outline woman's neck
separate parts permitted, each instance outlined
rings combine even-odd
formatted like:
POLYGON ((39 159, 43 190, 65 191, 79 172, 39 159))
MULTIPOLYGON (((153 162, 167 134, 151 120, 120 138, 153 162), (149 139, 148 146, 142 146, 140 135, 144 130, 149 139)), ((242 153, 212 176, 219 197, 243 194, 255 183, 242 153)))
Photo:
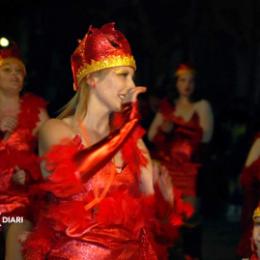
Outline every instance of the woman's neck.
POLYGON ((190 99, 190 97, 186 96, 181 96, 177 99, 177 103, 178 103, 182 105, 187 105, 192 103, 190 99))
POLYGON ((86 115, 81 122, 81 127, 85 128, 91 142, 91 144, 95 143, 99 141, 110 134, 110 112, 105 105, 97 100, 95 97, 90 97, 89 100, 88 104, 87 113, 86 115))
POLYGON ((95 113, 94 115, 91 115, 92 113, 88 111, 88 112, 85 118, 83 119, 82 124, 85 128, 100 135, 100 137, 104 137, 108 135, 110 130, 109 123, 109 115, 99 115, 95 113))
POLYGON ((16 110, 19 106, 19 102, 20 98, 19 95, 13 95, 6 93, 0 92, 0 106, 1 110, 10 109, 16 110))

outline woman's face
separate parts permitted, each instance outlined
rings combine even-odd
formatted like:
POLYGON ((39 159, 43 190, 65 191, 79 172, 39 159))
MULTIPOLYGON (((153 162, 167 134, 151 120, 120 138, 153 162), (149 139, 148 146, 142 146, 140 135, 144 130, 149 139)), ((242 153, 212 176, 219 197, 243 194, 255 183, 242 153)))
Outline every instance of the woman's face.
POLYGON ((10 93, 15 93, 15 94, 19 93, 23 86, 25 73, 24 74, 24 69, 20 61, 15 61, 15 59, 7 59, 7 60, 3 62, 0 66, 0 88, 2 91, 6 91, 10 93))
POLYGON ((124 66, 119 67, 110 68, 100 72, 97 75, 97 77, 94 76, 95 82, 93 90, 96 94, 97 98, 112 112, 116 112, 121 110, 122 103, 124 103, 124 100, 129 90, 135 87, 135 84, 133 79, 134 75, 134 69, 130 67, 124 66))
POLYGON ((184 74, 180 74, 182 75, 178 76, 176 85, 177 89, 178 92, 180 96, 189 97, 191 96, 194 90, 194 75, 191 73, 186 73, 184 74))
POLYGON ((260 217, 256 217, 254 221, 253 234, 253 240, 258 250, 260 250, 260 217))

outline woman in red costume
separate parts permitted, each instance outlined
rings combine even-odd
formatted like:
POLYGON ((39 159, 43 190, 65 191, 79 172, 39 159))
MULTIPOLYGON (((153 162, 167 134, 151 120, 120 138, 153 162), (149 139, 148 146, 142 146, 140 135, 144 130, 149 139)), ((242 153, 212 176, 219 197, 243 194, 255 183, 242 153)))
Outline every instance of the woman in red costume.
POLYGON ((137 95, 145 91, 145 87, 136 87, 133 81, 134 73, 136 66, 128 42, 122 33, 114 28, 114 23, 104 25, 99 29, 91 26, 87 34, 81 41, 71 57, 71 63, 76 93, 58 119, 51 119, 45 123, 40 132, 40 152, 43 157, 42 173, 45 179, 43 183, 35 187, 35 192, 46 194, 46 203, 42 208, 34 228, 24 244, 24 253, 25 259, 71 259, 79 260, 88 259, 167 259, 167 251, 164 243, 159 243, 159 239, 171 239, 162 235, 167 231, 172 236, 182 218, 191 209, 178 200, 178 192, 173 192, 172 185, 168 178, 167 172, 160 173, 154 170, 148 153, 142 141, 143 130, 138 126, 137 95))
MULTIPOLYGON (((199 158, 202 152, 211 139, 213 130, 213 117, 210 104, 206 100, 194 101, 193 94, 195 86, 194 81, 195 72, 189 65, 181 64, 178 68, 175 74, 176 80, 176 86, 178 94, 177 98, 171 103, 167 100, 162 101, 160 108, 153 121, 148 132, 148 138, 155 146, 153 158, 158 160, 163 165, 167 168, 172 178, 173 184, 183 192, 186 200, 192 202, 195 208, 198 208, 197 191, 197 177, 200 166, 201 158, 199 158)), ((184 245, 184 252, 188 257, 200 258, 200 245, 195 244, 200 241, 199 222, 198 212, 195 212, 193 216, 187 224, 188 228, 184 234, 184 245)))
POLYGON ((260 199, 260 134, 257 134, 254 142, 250 150, 243 170, 240 179, 243 192, 243 202, 241 220, 241 225, 242 233, 238 248, 238 252, 240 256, 244 257, 248 257, 250 255, 251 247, 250 239, 251 235, 252 225, 251 217, 254 211, 257 206, 260 199))
POLYGON ((252 247, 252 254, 250 258, 250 260, 259 260, 260 258, 260 203, 257 208, 255 210, 253 216, 253 226, 251 243, 252 247))
MULTIPOLYGON (((29 184, 41 177, 40 172, 36 148, 37 148, 37 135, 38 129, 42 122, 48 118, 47 114, 45 110, 46 104, 44 100, 36 96, 29 93, 22 95, 20 94, 22 90, 26 73, 25 67, 17 47, 14 43, 6 47, 0 49, 0 162, 0 196, 1 202, 0 213, 1 217, 7 216, 16 207, 21 204, 28 188, 29 184)), ((9 260, 14 259, 22 259, 20 244, 18 240, 19 235, 23 233, 24 230, 28 230, 30 226, 28 219, 28 209, 23 208, 18 211, 12 212, 12 216, 25 217, 23 223, 14 223, 4 227, 6 238, 6 242, 5 259, 9 260)))

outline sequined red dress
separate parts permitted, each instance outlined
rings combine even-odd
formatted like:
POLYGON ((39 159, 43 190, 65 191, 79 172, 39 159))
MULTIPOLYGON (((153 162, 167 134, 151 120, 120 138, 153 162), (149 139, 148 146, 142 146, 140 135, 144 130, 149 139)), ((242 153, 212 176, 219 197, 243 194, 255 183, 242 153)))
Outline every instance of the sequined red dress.
MULTIPOLYGON (((244 256, 249 256, 251 252, 251 238, 253 225, 252 216, 254 211, 258 204, 260 200, 260 157, 254 161, 250 166, 244 168, 242 172, 240 180, 243 191, 243 201, 241 221, 241 229, 242 233, 238 248, 239 255, 244 256)), ((256 135, 256 140, 260 137, 260 133, 256 135)))
POLYGON ((168 230, 168 239, 176 236, 177 227, 181 224, 182 214, 187 210, 176 194, 174 208, 170 208, 168 204, 159 196, 143 196, 139 189, 140 168, 146 164, 147 160, 137 146, 136 142, 144 132, 138 127, 133 134, 126 140, 121 149, 125 165, 122 172, 118 173, 111 160, 84 183, 76 183, 75 174, 77 168, 73 159, 76 154, 83 149, 80 138, 76 136, 73 140, 68 140, 59 145, 53 147, 44 157, 48 170, 52 173, 44 183, 36 188, 37 192, 47 193, 46 203, 43 207, 33 231, 24 244, 25 260, 56 259, 68 259, 72 260, 97 259, 101 260, 108 259, 133 259, 138 260, 167 259, 166 246, 157 241, 168 230), (72 181, 76 184, 71 186, 72 181))
POLYGON ((163 100, 160 107, 160 112, 163 116, 164 120, 173 123, 173 130, 166 134, 160 127, 156 135, 153 140, 156 148, 152 156, 157 159, 167 167, 172 177, 175 186, 181 190, 187 196, 196 196, 196 184, 197 176, 200 165, 197 161, 198 154, 202 138, 202 129, 199 124, 199 116, 196 111, 195 111, 190 119, 186 121, 181 117, 175 115, 175 107, 165 100, 163 100))
POLYGON ((41 175, 39 165, 36 148, 37 148, 37 138, 32 134, 39 120, 39 116, 40 110, 46 108, 46 102, 41 98, 29 93, 28 93, 21 97, 20 110, 18 117, 18 123, 16 129, 7 140, 0 139, 0 144, 0 215, 5 215, 10 214, 29 217, 28 214, 28 210, 26 206, 29 202, 27 197, 28 185, 39 179, 41 175), (26 180, 25 185, 17 185, 13 183, 12 176, 16 168, 18 167, 26 172, 26 180), (14 212, 17 207, 18 211, 14 212))

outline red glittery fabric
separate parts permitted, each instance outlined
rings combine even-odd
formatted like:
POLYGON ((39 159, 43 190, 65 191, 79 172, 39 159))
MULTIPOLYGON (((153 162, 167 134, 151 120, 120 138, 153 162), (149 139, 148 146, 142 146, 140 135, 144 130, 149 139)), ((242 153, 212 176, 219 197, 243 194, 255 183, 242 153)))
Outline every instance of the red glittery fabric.
POLYGON ((167 167, 172 177, 175 186, 182 191, 184 195, 193 196, 196 194, 196 183, 197 175, 200 164, 194 160, 198 153, 202 137, 202 130, 199 124, 199 116, 195 111, 191 117, 187 122, 181 117, 175 115, 175 107, 170 104, 167 100, 163 100, 160 107, 160 111, 166 121, 173 123, 173 129, 170 133, 166 133, 160 128, 153 141, 156 147, 155 151, 152 155, 167 167))
MULTIPOLYGON (((143 134, 142 128, 137 128, 121 147, 123 158, 126 164, 121 173, 117 173, 114 165, 111 160, 100 170, 85 182, 75 182, 75 172, 77 168, 74 158, 76 153, 83 149, 80 138, 76 136, 73 140, 68 140, 63 143, 53 147, 44 157, 47 163, 52 170, 52 174, 56 175, 55 182, 64 183, 68 188, 70 180, 77 185, 72 189, 64 190, 64 195, 56 191, 57 185, 51 185, 48 189, 49 198, 43 206, 34 229, 24 245, 25 260, 56 259, 73 259, 77 260, 92 259, 134 259, 139 260, 167 259, 166 244, 159 243, 158 239, 168 231, 167 239, 172 239, 171 236, 176 236, 178 227, 182 223, 181 219, 191 209, 182 205, 176 192, 176 203, 172 209, 166 202, 162 203, 163 199, 156 195, 144 196, 139 190, 140 168, 146 165, 147 160, 137 146, 137 141, 143 134)), ((48 178, 43 184, 38 186, 35 190, 44 192, 52 179, 48 178)))
POLYGON ((39 165, 39 160, 36 154, 37 142, 37 138, 32 134, 39 120, 39 115, 40 109, 46 108, 46 102, 41 98, 29 93, 28 93, 21 97, 21 103, 20 112, 18 116, 18 125, 14 131, 7 140, 0 140, 0 172, 1 176, 0 181, 0 214, 5 214, 3 215, 12 214, 25 215, 26 207, 29 203, 27 195, 29 185, 41 178, 41 175, 39 165), (16 167, 18 167, 26 172, 26 181, 25 185, 17 185, 13 183, 12 176, 16 167), (16 209, 20 209, 16 213, 13 211, 16 209))

